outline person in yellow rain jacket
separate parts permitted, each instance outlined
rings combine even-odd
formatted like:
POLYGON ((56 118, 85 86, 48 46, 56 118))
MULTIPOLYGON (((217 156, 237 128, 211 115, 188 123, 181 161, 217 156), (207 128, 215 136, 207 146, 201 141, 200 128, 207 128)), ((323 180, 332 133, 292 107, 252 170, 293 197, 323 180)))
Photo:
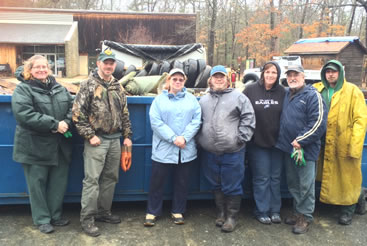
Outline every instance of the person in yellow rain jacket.
POLYGON ((361 162, 363 146, 366 131, 367 119, 367 110, 365 100, 363 94, 359 88, 355 85, 346 81, 344 77, 344 69, 341 63, 336 60, 331 60, 324 65, 321 71, 321 82, 314 84, 314 86, 321 94, 329 108, 326 136, 325 137, 318 161, 317 180, 321 182, 320 201, 327 204, 340 205, 340 209, 339 224, 346 225, 351 224, 357 202, 361 193, 362 176, 361 169, 361 162))

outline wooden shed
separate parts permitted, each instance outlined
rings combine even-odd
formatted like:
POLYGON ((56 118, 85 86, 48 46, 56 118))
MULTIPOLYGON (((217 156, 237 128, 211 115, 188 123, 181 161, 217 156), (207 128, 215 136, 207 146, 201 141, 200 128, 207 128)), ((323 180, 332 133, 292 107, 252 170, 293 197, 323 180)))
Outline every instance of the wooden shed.
POLYGON ((49 61, 54 75, 72 77, 78 75, 88 75, 89 71, 94 68, 98 53, 97 48, 101 48, 101 41, 108 40, 130 44, 180 45, 196 43, 196 14, 170 13, 147 13, 80 10, 46 9, 0 7, 0 28, 1 32, 0 39, 0 65, 8 65, 13 73, 17 67, 34 54, 44 55, 49 61))
POLYGON ((321 69, 326 62, 332 59, 339 60, 344 65, 345 71, 345 76, 348 82, 352 82, 360 86, 364 77, 365 70, 364 63, 365 55, 367 54, 367 50, 357 37, 351 36, 346 36, 342 37, 328 37, 305 39, 300 39, 283 52, 289 55, 301 56, 302 62, 305 69, 321 69))

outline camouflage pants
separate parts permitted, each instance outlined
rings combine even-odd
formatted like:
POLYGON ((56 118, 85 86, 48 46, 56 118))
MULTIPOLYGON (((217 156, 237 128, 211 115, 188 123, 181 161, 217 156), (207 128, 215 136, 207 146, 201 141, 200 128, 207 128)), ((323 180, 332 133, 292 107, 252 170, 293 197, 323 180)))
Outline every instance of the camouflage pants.
POLYGON ((101 144, 95 147, 90 145, 89 141, 85 141, 84 146, 84 174, 82 195, 81 202, 81 211, 80 220, 81 222, 92 219, 98 214, 99 215, 109 214, 110 212, 116 183, 118 182, 121 151, 120 138, 114 139, 109 139, 101 138, 101 144))

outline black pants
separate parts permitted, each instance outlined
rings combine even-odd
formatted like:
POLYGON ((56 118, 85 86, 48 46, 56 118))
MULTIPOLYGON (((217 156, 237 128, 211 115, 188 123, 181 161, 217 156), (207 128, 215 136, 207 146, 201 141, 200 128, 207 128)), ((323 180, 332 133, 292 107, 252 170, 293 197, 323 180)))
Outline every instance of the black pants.
POLYGON ((169 175, 172 175, 173 188, 173 192, 172 205, 171 213, 184 213, 186 209, 186 205, 189 185, 190 172, 193 164, 193 161, 185 163, 173 164, 169 164, 152 161, 152 169, 149 192, 148 198, 147 213, 157 216, 161 215, 162 211, 163 198, 163 194, 166 181, 169 175))

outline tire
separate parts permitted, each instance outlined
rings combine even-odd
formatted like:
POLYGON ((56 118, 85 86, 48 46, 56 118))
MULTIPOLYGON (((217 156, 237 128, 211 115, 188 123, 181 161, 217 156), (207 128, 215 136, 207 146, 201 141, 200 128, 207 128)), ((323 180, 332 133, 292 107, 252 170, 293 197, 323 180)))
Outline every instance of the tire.
POLYGON ((136 67, 133 65, 131 65, 126 69, 125 74, 125 75, 129 74, 131 72, 136 71, 136 67))
MULTIPOLYGON (((150 69, 148 73, 149 76, 154 75, 159 75, 159 65, 155 62, 153 62, 150 69)), ((147 69, 146 69, 147 71, 149 70, 147 69)))
POLYGON ((119 80, 123 77, 125 73, 124 72, 124 65, 125 65, 123 61, 119 60, 116 60, 116 67, 114 73, 113 72, 113 77, 114 77, 118 80, 119 80))
POLYGON ((140 73, 139 71, 135 77, 147 76, 148 72, 144 69, 142 69, 141 71, 140 69, 140 73))
POLYGON ((252 83, 258 80, 259 79, 257 75, 253 74, 246 74, 248 75, 244 76, 243 81, 244 84, 251 83, 252 83))
POLYGON ((197 60, 198 68, 198 74, 202 73, 206 68, 206 61, 203 59, 199 59, 197 60))
POLYGON ((171 64, 169 62, 165 61, 164 61, 160 64, 159 75, 161 75, 165 72, 168 73, 171 69, 171 64))
POLYGON ((184 66, 182 62, 177 60, 175 60, 171 62, 171 66, 172 70, 174 68, 178 68, 184 70, 184 66))
POLYGON ((210 75, 210 72, 212 68, 211 66, 207 65, 204 70, 200 73, 195 82, 194 88, 207 88, 208 86, 208 79, 210 75))
POLYGON ((184 62, 184 71, 187 77, 187 81, 186 82, 185 87, 189 88, 193 88, 195 84, 195 81, 198 75, 197 72, 197 60, 193 59, 189 59, 185 61, 184 62))

